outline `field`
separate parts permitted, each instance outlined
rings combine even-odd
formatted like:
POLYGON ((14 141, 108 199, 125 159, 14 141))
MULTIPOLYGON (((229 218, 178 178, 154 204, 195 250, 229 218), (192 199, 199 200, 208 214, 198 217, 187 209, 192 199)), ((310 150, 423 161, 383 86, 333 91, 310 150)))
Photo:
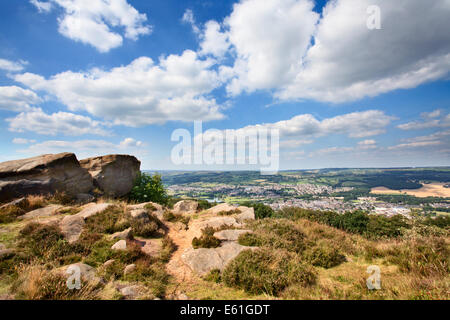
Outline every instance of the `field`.
POLYGON ((406 189, 400 190, 395 190, 389 189, 385 187, 377 187, 371 189, 371 193, 376 194, 405 194, 413 196, 420 198, 433 197, 446 197, 444 198, 450 197, 450 188, 445 188, 443 183, 433 183, 429 184, 424 184, 421 188, 417 189, 405 190, 406 189))

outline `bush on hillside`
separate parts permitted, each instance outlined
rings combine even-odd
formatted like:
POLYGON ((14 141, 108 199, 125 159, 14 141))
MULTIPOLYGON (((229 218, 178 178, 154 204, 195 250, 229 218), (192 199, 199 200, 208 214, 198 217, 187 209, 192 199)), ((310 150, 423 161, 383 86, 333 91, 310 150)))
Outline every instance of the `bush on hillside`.
POLYGON ((221 242, 218 238, 214 237, 215 229, 211 227, 206 227, 206 228, 202 230, 202 236, 199 238, 195 237, 192 241, 192 245, 194 249, 203 248, 216 248, 220 246, 221 242))
POLYGON ((163 186, 161 176, 157 174, 151 175, 145 173, 141 173, 136 180, 129 197, 131 201, 135 201, 140 203, 147 202, 153 202, 158 203, 164 205, 168 204, 169 198, 167 194, 166 190, 163 186))
POLYGON ((256 219, 262 219, 272 217, 274 214, 274 210, 269 206, 265 205, 261 203, 251 202, 245 202, 241 204, 243 206, 250 207, 254 208, 255 216, 256 219))
POLYGON ((279 295, 285 288, 293 284, 297 284, 305 286, 315 284, 316 276, 311 266, 302 263, 298 256, 285 250, 261 249, 256 250, 247 250, 240 253, 225 269, 222 274, 222 279, 227 286, 242 289, 251 294, 267 294, 275 296, 279 295))

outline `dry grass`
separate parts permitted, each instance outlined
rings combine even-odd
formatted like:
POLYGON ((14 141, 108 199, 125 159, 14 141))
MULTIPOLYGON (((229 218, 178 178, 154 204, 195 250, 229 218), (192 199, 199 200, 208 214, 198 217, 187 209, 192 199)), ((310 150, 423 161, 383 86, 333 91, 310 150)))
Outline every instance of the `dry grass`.
POLYGON ((430 184, 424 184, 422 188, 416 189, 394 190, 389 189, 385 187, 380 187, 372 188, 371 193, 376 194, 405 194, 413 196, 420 198, 433 197, 450 197, 450 188, 445 188, 443 183, 432 183, 430 184))

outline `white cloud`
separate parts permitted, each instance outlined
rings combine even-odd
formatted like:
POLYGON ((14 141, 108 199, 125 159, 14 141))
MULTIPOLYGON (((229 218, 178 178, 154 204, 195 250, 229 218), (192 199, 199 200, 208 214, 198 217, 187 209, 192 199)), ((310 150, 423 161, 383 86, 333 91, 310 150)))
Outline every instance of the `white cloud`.
POLYGON ((41 108, 21 113, 14 118, 6 119, 9 123, 9 130, 13 132, 23 132, 28 131, 44 135, 58 135, 75 136, 88 134, 105 136, 111 134, 106 130, 105 130, 100 122, 95 121, 88 117, 65 112, 59 112, 51 114, 46 114, 41 108))
POLYGON ((22 153, 35 154, 71 152, 75 153, 79 159, 92 156, 117 153, 138 154, 142 154, 142 150, 140 148, 143 144, 136 145, 130 145, 126 143, 128 138, 117 144, 103 140, 79 140, 75 141, 53 140, 45 141, 41 143, 34 144, 25 149, 17 150, 22 153))
POLYGON ((35 0, 30 0, 30 3, 35 6, 38 10, 40 12, 46 12, 46 13, 51 11, 52 7, 52 3, 51 2, 47 2, 35 0))
POLYGON ((228 30, 229 40, 236 52, 236 60, 231 70, 226 67, 225 72, 230 73, 233 78, 226 89, 235 96, 243 91, 251 92, 259 89, 272 89, 291 82, 302 66, 302 58, 310 43, 319 15, 313 11, 314 2, 309 0, 269 0, 265 1, 253 0, 244 0, 234 5, 232 14, 223 21, 228 30))
POLYGON ((26 110, 30 110, 31 106, 39 103, 43 101, 32 91, 15 86, 0 86, 0 109, 17 112, 25 111, 26 110))
MULTIPOLYGON (((290 119, 272 123, 267 123, 247 126, 239 129, 231 130, 237 136, 248 136, 253 133, 257 133, 260 130, 279 130, 279 134, 281 141, 280 146, 284 148, 292 148, 297 147, 303 144, 308 144, 313 142, 312 138, 341 134, 353 138, 359 138, 372 136, 384 133, 386 128, 394 118, 385 114, 381 111, 377 110, 370 110, 368 111, 351 113, 321 120, 316 119, 312 114, 304 114, 296 116, 290 119)), ((202 135, 205 142, 213 141, 217 134, 223 135, 224 131, 207 131, 202 135)), ((371 141, 367 139, 367 144, 371 141)))
POLYGON ((13 144, 26 144, 35 143, 36 141, 37 140, 32 140, 21 138, 15 138, 12 140, 13 144))
POLYGON ((120 146, 125 147, 139 147, 143 146, 143 142, 135 140, 136 139, 130 138, 125 138, 120 144, 120 146))
POLYGON ((191 9, 186 9, 186 10, 183 15, 182 20, 182 22, 189 24, 191 26, 194 33, 199 34, 200 32, 200 28, 197 26, 193 12, 191 9))
POLYGON ((321 17, 313 11, 314 3, 310 0, 242 0, 234 5, 232 13, 223 21, 224 31, 220 30, 219 23, 206 30, 213 34, 221 45, 210 47, 223 49, 230 44, 228 52, 236 57, 233 66, 221 66, 222 78, 228 80, 227 91, 234 96, 244 91, 269 90, 280 100, 295 100, 310 99, 319 101, 337 103, 371 97, 394 90, 413 88, 427 82, 445 78, 450 73, 450 6, 448 0, 435 0, 432 5, 422 0, 342 0, 328 1, 321 17), (366 8, 377 4, 381 9, 382 30, 369 30, 367 23, 369 16, 366 8))
POLYGON ((64 9, 64 13, 58 18, 59 32, 70 39, 91 45, 101 52, 107 52, 114 48, 121 46, 123 42, 123 36, 128 39, 135 41, 142 35, 146 35, 150 34, 152 30, 150 26, 146 25, 147 18, 146 14, 140 13, 125 0, 50 0, 47 2, 31 1, 41 11, 50 11, 52 3, 64 9), (124 29, 124 32, 119 33, 118 29, 124 29))
POLYGON ((407 123, 399 125, 398 128, 405 130, 415 130, 432 128, 445 127, 450 127, 450 114, 442 115, 442 110, 436 110, 429 113, 421 113, 422 121, 414 121, 407 123))
POLYGON ((450 130, 445 130, 447 131, 442 131, 434 133, 426 136, 422 136, 406 139, 403 141, 405 142, 388 148, 389 150, 406 149, 424 148, 431 147, 437 147, 444 150, 450 146, 450 130))
POLYGON ((204 31, 201 35, 200 54, 206 55, 210 54, 216 57, 220 58, 224 56, 228 50, 230 46, 227 35, 221 32, 221 28, 220 24, 215 21, 210 21, 205 24, 204 31))
POLYGON ((160 59, 159 65, 155 65, 152 59, 145 57, 138 58, 128 65, 105 71, 97 69, 78 73, 67 71, 46 79, 38 75, 27 73, 15 76, 15 80, 24 84, 36 90, 43 90, 55 96, 72 111, 81 110, 115 123, 131 126, 138 126, 172 121, 215 120, 223 118, 218 105, 214 99, 207 96, 211 91, 220 86, 219 77, 216 72, 210 69, 214 62, 209 60, 200 60, 195 52, 187 50, 181 55, 171 55, 160 59))
POLYGON ((26 64, 27 66, 28 62, 20 60, 16 62, 4 59, 0 59, 0 69, 12 72, 19 72, 23 70, 26 64))

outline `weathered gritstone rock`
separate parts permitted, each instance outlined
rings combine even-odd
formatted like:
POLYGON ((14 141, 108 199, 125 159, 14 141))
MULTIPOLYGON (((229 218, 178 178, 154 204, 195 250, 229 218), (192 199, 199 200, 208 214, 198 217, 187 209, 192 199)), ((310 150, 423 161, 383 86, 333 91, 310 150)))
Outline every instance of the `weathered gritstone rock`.
POLYGON ((207 220, 196 222, 192 225, 196 227, 196 228, 203 229, 207 227, 211 227, 216 229, 220 228, 224 226, 236 227, 237 228, 241 227, 242 225, 238 223, 234 217, 226 216, 222 216, 224 217, 214 217, 207 220))
POLYGON ((127 248, 127 244, 125 240, 120 240, 114 244, 111 248, 111 249, 116 250, 126 250, 127 248))
POLYGON ((6 209, 6 208, 14 206, 19 207, 25 206, 28 202, 28 200, 24 197, 17 199, 1 206, 0 205, 0 209, 6 209))
POLYGON ((63 208, 63 206, 59 205, 49 205, 49 206, 31 211, 27 213, 24 215, 18 217, 19 220, 30 219, 32 219, 42 217, 47 217, 52 216, 58 213, 59 209, 63 208))
POLYGON ((124 275, 127 275, 134 272, 136 269, 136 265, 134 264, 129 264, 131 265, 127 265, 124 270, 124 275))
POLYGON ((248 233, 252 233, 254 231, 248 230, 240 230, 236 229, 234 230, 224 230, 214 233, 214 237, 215 237, 222 241, 237 241, 240 235, 248 233))
POLYGON ((125 155, 108 155, 104 156, 86 159, 80 161, 80 165, 85 169, 88 170, 94 180, 94 184, 107 195, 113 197, 118 197, 126 195, 130 192, 137 177, 140 171, 140 161, 133 156, 125 155))
POLYGON ((0 201, 5 201, 27 195, 34 195, 54 193, 55 191, 64 192, 71 196, 81 193, 87 193, 93 189, 93 181, 88 171, 82 168, 76 157, 73 153, 62 153, 60 154, 48 154, 26 159, 10 161, 0 163, 0 201))
POLYGON ((222 203, 207 210, 206 213, 210 214, 214 214, 216 215, 221 212, 229 212, 237 209, 236 207, 227 203, 222 203))
POLYGON ((163 220, 163 218, 164 210, 162 206, 156 203, 150 202, 145 202, 147 203, 143 203, 135 205, 128 205, 126 209, 130 212, 131 216, 138 218, 141 217, 146 216, 146 213, 154 214, 159 220, 163 220), (151 206, 150 205, 155 209, 153 210, 144 208, 147 206, 151 206))
POLYGON ((246 247, 233 242, 224 242, 221 247, 212 249, 201 248, 197 249, 189 248, 182 255, 183 260, 191 269, 194 272, 201 276, 205 275, 212 270, 216 269, 223 270, 227 264, 243 251, 250 249, 255 249, 252 247, 246 247))
POLYGON ((254 208, 244 207, 245 206, 241 206, 237 208, 239 209, 241 213, 235 216, 238 222, 242 222, 250 220, 255 220, 255 217, 254 208))
POLYGON ((117 232, 111 235, 110 238, 113 240, 125 240, 132 239, 132 228, 129 228, 121 232, 117 232))
POLYGON ((198 207, 198 203, 197 201, 189 200, 183 200, 176 203, 173 208, 173 212, 179 214, 191 214, 196 212, 198 207))
POLYGON ((120 287, 118 288, 120 292, 124 297, 125 299, 132 300, 138 299, 143 296, 148 294, 147 290, 144 286, 140 285, 132 285, 130 286, 120 287))
POLYGON ((92 203, 83 207, 82 211, 72 216, 66 216, 60 223, 61 231, 69 243, 76 242, 79 238, 82 232, 85 222, 88 218, 93 216, 99 213, 104 211, 114 204, 107 203, 102 203, 98 204, 92 203))

